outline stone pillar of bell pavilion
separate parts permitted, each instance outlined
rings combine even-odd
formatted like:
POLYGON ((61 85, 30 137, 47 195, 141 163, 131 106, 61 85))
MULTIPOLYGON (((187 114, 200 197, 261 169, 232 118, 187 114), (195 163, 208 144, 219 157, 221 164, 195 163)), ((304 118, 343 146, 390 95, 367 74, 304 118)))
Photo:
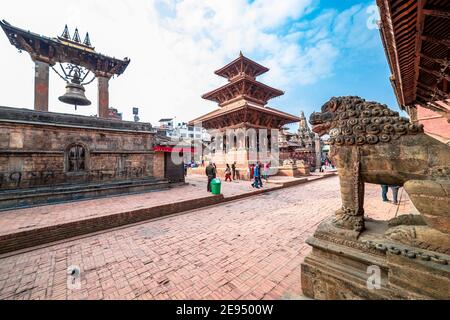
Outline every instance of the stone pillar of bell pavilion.
POLYGON ((108 118, 109 116, 109 83, 110 77, 104 76, 97 76, 98 84, 98 117, 103 118, 108 118))
POLYGON ((35 60, 35 78, 34 101, 34 109, 37 111, 48 111, 49 99, 49 63, 41 61, 35 60))

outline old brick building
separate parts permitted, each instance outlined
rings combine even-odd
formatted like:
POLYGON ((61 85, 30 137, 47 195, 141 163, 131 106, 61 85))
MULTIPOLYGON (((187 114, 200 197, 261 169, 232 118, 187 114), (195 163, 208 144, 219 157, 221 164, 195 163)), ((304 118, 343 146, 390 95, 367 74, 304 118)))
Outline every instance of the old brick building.
POLYGON ((165 188, 172 182, 184 181, 184 175, 173 177, 173 170, 181 171, 182 164, 174 165, 163 160, 168 157, 155 151, 155 132, 150 124, 121 121, 121 116, 116 109, 109 108, 109 90, 108 83, 111 78, 122 74, 130 63, 129 59, 120 60, 103 55, 95 51, 90 42, 88 33, 83 44, 76 29, 73 39, 70 38, 67 26, 60 37, 53 38, 42 36, 13 26, 4 20, 0 24, 11 44, 20 50, 28 53, 35 64, 35 97, 34 110, 0 107, 0 210, 10 208, 136 192, 165 188), (66 94, 58 99, 64 102, 78 106, 88 106, 90 102, 84 95, 83 81, 90 74, 94 75, 91 82, 98 79, 98 117, 89 117, 48 112, 49 70, 51 68, 67 81, 66 94), (59 63, 65 78, 53 67, 59 63))
POLYGON ((0 107, 0 209, 4 208, 86 198, 123 193, 136 192, 168 187, 164 176, 154 177, 154 135, 150 124, 119 121, 90 117, 35 111, 23 109, 0 107))

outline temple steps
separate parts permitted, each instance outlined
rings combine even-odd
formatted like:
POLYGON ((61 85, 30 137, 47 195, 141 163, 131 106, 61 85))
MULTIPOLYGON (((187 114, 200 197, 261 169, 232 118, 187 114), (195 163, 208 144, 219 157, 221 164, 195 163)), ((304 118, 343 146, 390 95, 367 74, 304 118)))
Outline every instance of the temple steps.
POLYGON ((156 179, 152 178, 150 179, 136 180, 102 183, 79 184, 73 185, 61 185, 50 187, 43 187, 24 189, 20 189, 0 191, 0 212, 6 210, 24 208, 73 201, 86 200, 115 195, 120 195, 137 193, 149 191, 167 189, 171 183, 164 179, 156 179))

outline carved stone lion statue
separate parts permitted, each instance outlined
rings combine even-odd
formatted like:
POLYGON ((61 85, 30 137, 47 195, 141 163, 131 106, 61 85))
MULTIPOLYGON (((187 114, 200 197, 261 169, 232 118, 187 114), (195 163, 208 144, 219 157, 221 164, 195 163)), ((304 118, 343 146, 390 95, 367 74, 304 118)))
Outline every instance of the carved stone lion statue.
POLYGON ((366 101, 359 97, 350 96, 333 98, 323 105, 320 113, 313 113, 310 118, 310 122, 313 126, 313 131, 321 136, 325 134, 330 134, 331 155, 334 159, 337 167, 340 180, 342 203, 342 208, 338 210, 332 224, 340 228, 361 232, 364 228, 364 183, 369 183, 402 186, 406 184, 405 189, 417 190, 416 185, 426 188, 432 194, 427 194, 427 204, 433 208, 419 209, 425 206, 420 196, 410 197, 424 217, 429 226, 446 233, 450 232, 448 204, 450 203, 449 195, 443 186, 448 186, 450 181, 450 147, 429 136, 424 134, 423 126, 410 123, 407 118, 400 117, 398 113, 379 103, 366 101), (431 201, 435 194, 443 200, 438 203, 431 201), (447 202, 447 206, 439 205, 447 202))

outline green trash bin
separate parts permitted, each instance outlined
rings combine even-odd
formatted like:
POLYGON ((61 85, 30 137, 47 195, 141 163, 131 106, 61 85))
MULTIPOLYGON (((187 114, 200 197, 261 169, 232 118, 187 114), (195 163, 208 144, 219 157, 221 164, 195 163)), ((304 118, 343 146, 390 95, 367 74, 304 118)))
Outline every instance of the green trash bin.
POLYGON ((221 183, 220 179, 216 178, 211 181, 211 188, 212 194, 216 195, 220 195, 221 193, 221 183))

